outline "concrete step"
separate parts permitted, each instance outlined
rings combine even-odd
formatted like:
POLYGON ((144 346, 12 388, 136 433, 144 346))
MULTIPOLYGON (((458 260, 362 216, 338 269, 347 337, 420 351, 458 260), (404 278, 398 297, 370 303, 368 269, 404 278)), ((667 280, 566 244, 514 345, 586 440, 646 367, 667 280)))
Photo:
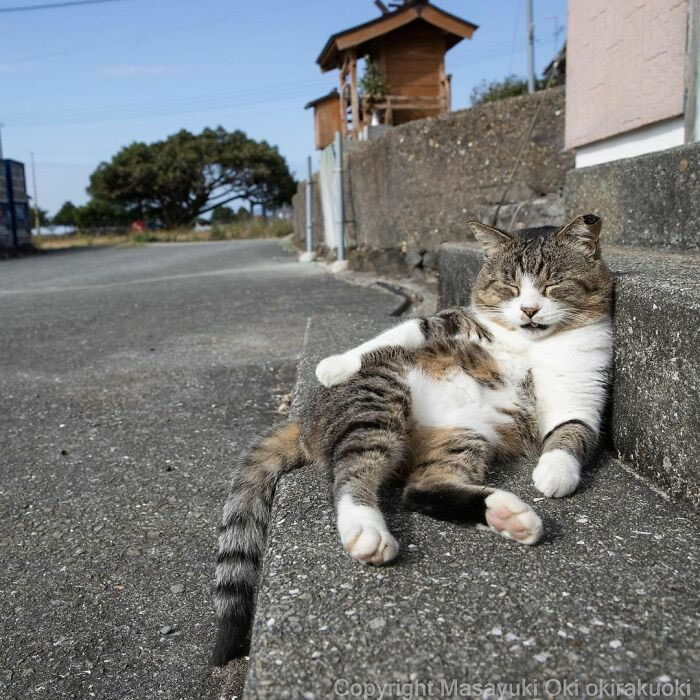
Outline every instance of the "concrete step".
MULTIPOLYGON (((610 415, 607 430, 615 456, 629 462, 637 472, 650 479, 674 498, 686 499, 696 506, 700 505, 700 470, 697 465, 700 447, 700 256, 692 254, 679 255, 620 247, 606 247, 603 254, 615 277, 614 310, 615 347, 614 356, 614 380, 610 415)), ((440 252, 440 307, 469 304, 472 284, 482 263, 481 248, 475 244, 444 244, 440 252)))
POLYGON ((697 195, 700 178, 700 144, 694 143, 632 158, 627 158, 588 167, 571 169, 567 172, 564 193, 566 211, 570 219, 583 212, 592 212, 604 218, 606 240, 613 244, 650 247, 656 249, 700 251, 700 199, 697 195))
MULTIPOLYGON (((402 513, 392 525, 402 549, 394 565, 379 569, 362 566, 344 554, 337 535, 326 475, 309 467, 285 476, 277 490, 258 600, 244 697, 251 699, 354 697, 387 697, 511 697, 506 694, 485 694, 461 684, 537 682, 529 697, 561 697, 554 681, 577 681, 579 697, 584 697, 586 683, 632 682, 655 683, 658 678, 694 684, 700 681, 700 662, 692 640, 698 638, 695 569, 700 532, 681 507, 665 501, 611 458, 593 467, 576 496, 562 500, 543 500, 530 484, 529 470, 514 467, 493 476, 493 482, 516 491, 534 505, 545 521, 546 541, 534 548, 519 546, 490 533, 402 513)), ((305 401, 315 384, 313 370, 318 360, 368 337, 387 324, 386 316, 359 327, 342 317, 313 320, 299 368, 295 402, 305 401)))

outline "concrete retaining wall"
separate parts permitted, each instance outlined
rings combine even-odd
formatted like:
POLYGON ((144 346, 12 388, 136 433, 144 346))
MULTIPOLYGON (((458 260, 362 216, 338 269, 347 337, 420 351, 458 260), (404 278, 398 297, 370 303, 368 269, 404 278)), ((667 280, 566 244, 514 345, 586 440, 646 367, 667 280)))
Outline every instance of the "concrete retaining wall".
MULTIPOLYGON (((559 87, 537 95, 512 98, 403 125, 372 141, 354 145, 345 158, 345 183, 348 245, 372 249, 398 248, 404 240, 408 247, 418 250, 436 250, 443 241, 471 240, 466 224, 469 219, 491 219, 513 167, 520 144, 541 101, 541 107, 535 128, 524 149, 522 159, 498 221, 499 225, 518 227, 559 223, 564 212, 561 194, 567 170, 573 167, 573 153, 563 151, 564 119, 564 88, 559 87)), ((302 182, 294 201, 296 240, 303 242, 305 219, 302 182)), ((315 206, 314 221, 320 216, 320 206, 315 206)), ((320 243, 321 226, 314 227, 320 243)))

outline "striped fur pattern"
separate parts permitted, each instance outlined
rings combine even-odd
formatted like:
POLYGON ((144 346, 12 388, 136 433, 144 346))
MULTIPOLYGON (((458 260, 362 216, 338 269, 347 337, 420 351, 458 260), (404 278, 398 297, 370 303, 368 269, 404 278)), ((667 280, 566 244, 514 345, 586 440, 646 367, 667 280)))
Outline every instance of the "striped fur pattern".
POLYGON ((277 481, 282 474, 302 465, 306 458, 301 446, 298 423, 292 422, 279 429, 272 431, 257 441, 234 474, 229 495, 225 503, 218 543, 215 602, 218 624, 217 637, 213 660, 216 665, 223 665, 229 660, 245 652, 247 645, 259 569, 264 547, 274 491, 277 481))
POLYGON ((532 480, 548 496, 566 495, 576 488, 581 464, 590 456, 597 440, 610 356, 609 306, 610 282, 598 250, 599 218, 579 217, 566 227, 510 234, 475 223, 473 229, 485 248, 486 262, 474 288, 472 308, 447 309, 431 317, 406 322, 341 355, 326 358, 316 369, 321 386, 295 420, 261 439, 243 461, 235 475, 224 511, 217 563, 216 605, 219 628, 214 660, 218 665, 245 651, 253 607, 253 600, 275 485, 281 474, 307 463, 328 470, 337 512, 337 525, 342 544, 353 559, 381 566, 396 557, 399 545, 387 526, 385 493, 390 485, 401 484, 405 507, 434 516, 476 524, 524 544, 535 544, 542 536, 542 523, 532 508, 513 494, 486 486, 488 471, 498 460, 532 456, 539 459, 532 480))

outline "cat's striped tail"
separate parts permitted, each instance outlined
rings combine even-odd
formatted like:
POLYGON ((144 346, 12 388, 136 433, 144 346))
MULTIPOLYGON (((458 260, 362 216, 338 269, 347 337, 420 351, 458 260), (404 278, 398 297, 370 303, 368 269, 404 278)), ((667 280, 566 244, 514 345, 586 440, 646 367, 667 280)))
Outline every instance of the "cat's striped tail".
POLYGON ((294 420, 270 432, 257 441, 234 474, 229 495, 225 504, 218 543, 219 549, 217 558, 215 603, 218 628, 212 662, 219 667, 245 652, 248 644, 256 590, 275 488, 280 475, 303 465, 306 461, 300 443, 300 423, 294 420))

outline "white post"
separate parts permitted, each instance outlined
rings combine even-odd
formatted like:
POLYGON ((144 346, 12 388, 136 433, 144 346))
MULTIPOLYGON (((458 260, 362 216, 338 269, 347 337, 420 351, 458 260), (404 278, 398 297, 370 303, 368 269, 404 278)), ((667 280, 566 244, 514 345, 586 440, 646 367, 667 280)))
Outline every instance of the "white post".
POLYGON ((305 191, 306 199, 306 252, 310 254, 312 252, 313 244, 313 225, 312 218, 313 214, 312 195, 312 159, 309 155, 307 163, 307 178, 305 191))
POLYGON ((34 209, 34 218, 36 233, 41 236, 41 230, 40 215, 38 194, 37 189, 36 172, 34 154, 35 153, 31 152, 32 179, 33 181, 34 209))
POLYGON ((343 179, 343 149, 342 136, 340 132, 336 132, 335 139, 335 147, 336 165, 335 169, 336 177, 336 192, 337 202, 336 211, 337 219, 336 223, 337 243, 337 259, 340 263, 345 260, 344 221, 345 217, 344 210, 343 179))
POLYGON ((533 3, 533 0, 526 0, 528 41, 527 46, 528 76, 528 92, 531 94, 535 92, 534 43, 533 3))

